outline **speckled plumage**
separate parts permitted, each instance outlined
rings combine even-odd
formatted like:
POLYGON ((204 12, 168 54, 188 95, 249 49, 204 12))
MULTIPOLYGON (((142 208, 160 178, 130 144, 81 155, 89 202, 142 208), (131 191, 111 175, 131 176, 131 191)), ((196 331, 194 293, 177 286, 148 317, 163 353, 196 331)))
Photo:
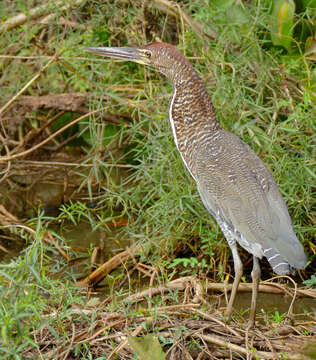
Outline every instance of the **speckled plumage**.
POLYGON ((284 274, 306 267, 306 257, 302 246, 295 235, 287 208, 272 176, 259 158, 248 145, 235 135, 222 129, 216 118, 215 112, 209 96, 201 78, 186 58, 175 48, 168 44, 155 43, 135 48, 88 48, 89 51, 102 55, 129 60, 152 66, 165 75, 175 85, 169 112, 170 122, 176 145, 185 164, 195 181, 202 200, 208 211, 215 217, 231 248, 235 266, 235 279, 227 313, 231 313, 234 300, 242 273, 242 264, 238 254, 236 242, 254 256, 254 265, 252 273, 254 285, 250 321, 253 326, 254 320, 260 270, 258 258, 266 257, 277 274, 284 274))

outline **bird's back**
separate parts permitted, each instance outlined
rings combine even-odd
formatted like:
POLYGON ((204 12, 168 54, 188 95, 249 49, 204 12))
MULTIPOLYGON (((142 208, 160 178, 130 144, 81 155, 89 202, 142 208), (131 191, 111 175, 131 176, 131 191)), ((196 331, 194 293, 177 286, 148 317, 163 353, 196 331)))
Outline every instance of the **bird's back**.
POLYGON ((306 257, 302 246, 295 235, 287 208, 272 176, 260 159, 246 143, 232 133, 220 129, 214 134, 210 134, 208 141, 204 141, 196 150, 192 152, 195 178, 203 202, 207 208, 226 229, 226 238, 228 230, 247 251, 260 258, 266 256, 276 273, 286 273, 290 271, 290 267, 297 268, 304 268, 306 264, 306 257))

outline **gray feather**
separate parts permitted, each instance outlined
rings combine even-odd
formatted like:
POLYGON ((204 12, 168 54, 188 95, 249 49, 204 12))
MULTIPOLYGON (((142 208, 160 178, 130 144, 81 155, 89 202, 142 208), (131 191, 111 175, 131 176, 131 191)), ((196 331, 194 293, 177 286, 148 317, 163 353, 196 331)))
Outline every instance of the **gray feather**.
MULTIPOLYGON (((209 211, 214 214, 218 221, 223 222, 232 227, 239 236, 238 242, 250 252, 259 257, 266 256, 264 249, 273 249, 273 254, 279 254, 279 262, 286 262, 293 268, 304 268, 307 260, 302 246, 296 237, 286 205, 271 174, 265 167, 263 163, 250 147, 232 133, 220 130, 216 140, 217 152, 213 153, 211 146, 203 146, 196 152, 194 173, 196 174, 198 188, 203 202, 209 211), (260 247, 262 252, 260 255, 260 247)), ((288 267, 278 269, 283 273, 288 267)), ((272 267, 276 266, 274 261, 272 267)))

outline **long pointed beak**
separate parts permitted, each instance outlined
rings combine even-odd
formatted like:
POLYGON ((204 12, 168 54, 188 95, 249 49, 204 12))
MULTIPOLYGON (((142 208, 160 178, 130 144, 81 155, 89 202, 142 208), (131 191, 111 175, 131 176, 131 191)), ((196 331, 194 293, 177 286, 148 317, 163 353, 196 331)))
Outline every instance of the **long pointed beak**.
POLYGON ((111 58, 128 60, 142 64, 147 65, 149 64, 148 60, 142 50, 136 48, 126 47, 88 47, 84 49, 84 50, 94 54, 110 57, 111 58))

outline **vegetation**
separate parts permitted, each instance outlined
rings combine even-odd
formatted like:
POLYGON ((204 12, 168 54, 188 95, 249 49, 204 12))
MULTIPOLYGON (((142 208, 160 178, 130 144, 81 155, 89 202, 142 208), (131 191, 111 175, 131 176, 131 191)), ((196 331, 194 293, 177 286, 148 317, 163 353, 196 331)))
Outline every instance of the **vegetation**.
MULTIPOLYGON (((188 57, 204 80, 222 126, 238 135, 251 146, 271 170, 287 203, 299 240, 303 243, 310 260, 308 268, 294 279, 306 285, 300 294, 314 296, 316 264, 314 196, 315 181, 316 53, 315 0, 250 1, 227 0, 170 2, 162 0, 148 2, 119 0, 104 2, 77 0, 47 4, 43 0, 0 2, 0 122, 0 195, 0 250, 9 254, 22 243, 27 245, 19 255, 4 258, 0 266, 0 359, 50 358, 97 359, 132 359, 148 357, 151 342, 157 358, 183 358, 189 353, 194 358, 224 357, 245 358, 273 358, 274 354, 301 352, 305 338, 315 334, 315 314, 307 310, 294 330, 284 324, 288 316, 276 309, 261 312, 258 330, 247 335, 243 329, 246 319, 239 310, 228 330, 220 317, 222 296, 217 296, 215 303, 199 281, 207 279, 222 285, 234 275, 228 246, 215 221, 202 205, 194 183, 184 166, 173 141, 168 118, 168 106, 173 87, 160 74, 135 63, 114 61, 85 54, 85 46, 134 46, 159 40, 174 44, 188 57), (100 273, 102 292, 97 294, 76 285, 92 285, 86 277, 98 265, 124 250, 128 244, 132 250, 122 253, 123 266, 113 260, 100 273), (80 228, 82 223, 88 224, 91 233, 82 233, 84 245, 77 246, 69 241, 69 229, 80 228), (136 299, 131 296, 150 286, 167 286, 170 282, 174 285, 156 294, 150 292, 136 299), (293 337, 286 346, 273 338, 285 332, 293 337), (100 244, 90 243, 91 234, 97 235, 100 244), (105 254, 96 248, 106 248, 111 243, 111 250, 105 254), (143 335, 143 345, 131 337, 143 335), (26 13, 25 21, 15 15, 26 13)), ((245 267, 245 290, 250 279, 251 265, 248 253, 240 251, 245 267)), ((286 279, 278 279, 278 288, 294 295, 286 279)), ((263 281, 272 277, 272 269, 263 261, 263 281)), ((304 354, 312 359, 314 348, 304 354)))

